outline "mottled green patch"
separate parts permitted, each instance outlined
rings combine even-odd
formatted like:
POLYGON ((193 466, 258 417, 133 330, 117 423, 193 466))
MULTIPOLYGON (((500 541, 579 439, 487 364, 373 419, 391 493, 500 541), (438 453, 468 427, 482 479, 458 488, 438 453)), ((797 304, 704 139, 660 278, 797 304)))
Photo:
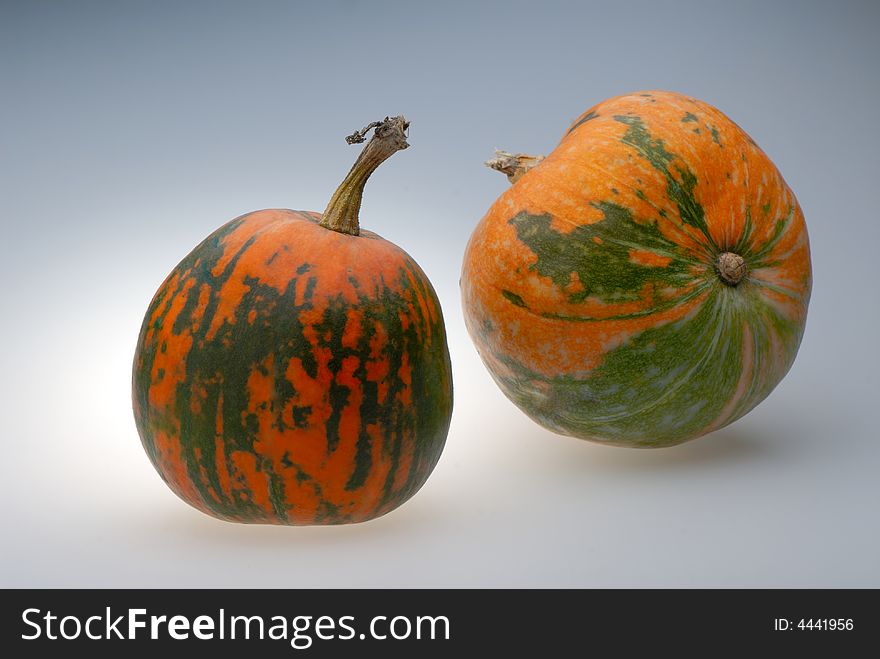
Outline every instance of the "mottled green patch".
POLYGON ((693 122, 697 122, 698 118, 694 114, 690 112, 686 112, 682 119, 680 120, 684 123, 693 122))
POLYGON ((713 142, 723 149, 723 145, 720 140, 720 135, 718 129, 714 126, 710 126, 710 130, 713 142))
POLYGON ((553 227, 550 215, 532 215, 523 211, 510 220, 519 238, 538 257, 529 269, 551 279, 564 293, 570 287, 574 276, 580 283, 580 290, 567 294, 570 302, 579 302, 592 295, 607 301, 619 301, 638 298, 646 284, 651 283, 656 288, 666 285, 679 285, 689 277, 687 270, 689 261, 676 245, 664 237, 653 221, 635 221, 629 209, 610 202, 600 202, 593 205, 602 212, 604 219, 597 223, 579 226, 567 233, 561 233, 553 227), (638 263, 630 257, 633 250, 650 252, 673 259, 667 266, 655 267, 638 263))
POLYGON ((662 139, 652 137, 640 117, 632 115, 615 115, 615 120, 628 126, 621 142, 632 147, 656 169, 662 172, 667 182, 666 194, 677 207, 681 222, 696 228, 702 233, 707 245, 718 251, 708 230, 703 207, 696 199, 694 191, 697 184, 697 177, 685 163, 674 154, 668 151, 662 139), (671 168, 675 170, 675 176, 671 168))
POLYGON ((491 318, 486 315, 482 315, 478 327, 478 332, 481 340, 484 341, 497 329, 491 318))
POLYGON ((600 367, 581 376, 546 377, 530 371, 515 360, 499 355, 515 375, 496 378, 506 394, 535 420, 554 431, 576 436, 597 438, 612 444, 652 447, 670 446, 708 430, 712 424, 726 425, 750 410, 768 395, 785 371, 764 379, 757 376, 770 370, 776 358, 772 353, 771 331, 779 338, 786 352, 782 355, 787 371, 799 344, 802 327, 783 318, 749 284, 732 289, 715 280, 707 283, 706 299, 695 312, 679 320, 648 329, 607 354, 600 367), (727 405, 735 396, 742 373, 747 326, 749 330, 757 367, 750 375, 744 395, 728 409, 727 405))
POLYGON ((652 138, 640 117, 632 115, 614 115, 614 120, 629 126, 622 139, 624 143, 633 147, 645 158, 649 161, 654 168, 665 172, 670 162, 676 157, 666 149, 663 140, 652 138))

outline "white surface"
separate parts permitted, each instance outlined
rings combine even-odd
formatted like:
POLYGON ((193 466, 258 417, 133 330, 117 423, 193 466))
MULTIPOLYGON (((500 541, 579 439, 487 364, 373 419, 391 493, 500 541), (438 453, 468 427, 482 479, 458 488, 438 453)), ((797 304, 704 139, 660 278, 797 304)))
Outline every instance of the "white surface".
POLYGON ((41 396, 20 397, 12 425, 16 446, 6 448, 5 474, 8 533, 4 541, 3 585, 62 586, 652 586, 877 585, 877 446, 866 421, 851 413, 853 403, 812 385, 828 376, 809 341, 788 380, 760 407, 736 425, 678 448, 657 451, 613 449, 555 436, 539 429, 506 401, 491 383, 465 339, 456 306, 449 303, 457 388, 456 410, 447 450, 429 483, 408 504, 379 520, 349 527, 295 528, 244 526, 217 521, 189 508, 172 494, 153 471, 140 447, 128 406, 131 342, 140 321, 139 314, 108 307, 89 319, 73 310, 62 342, 54 331, 37 330, 31 339, 45 351, 37 362, 29 349, 13 357, 13 372, 45 376, 40 384, 26 380, 24 385, 41 396), (64 364, 55 374, 49 364, 64 364))
POLYGON ((3 87, 3 151, 13 157, 0 159, 0 217, 4 234, 2 351, 1 586, 880 586, 878 380, 876 247, 880 244, 875 197, 880 143, 872 121, 880 100, 876 72, 878 10, 871 4, 684 5, 600 7, 508 3, 476 9, 341 5, 299 10, 294 3, 226 6, 208 14, 171 4, 140 10, 79 5, 81 10, 26 3, 0 19, 3 87), (793 370, 766 402, 730 428, 678 448, 653 451, 613 449, 552 435, 527 420, 494 386, 465 334, 457 293, 458 265, 470 230, 505 183, 478 165, 495 148, 550 150, 572 117, 608 95, 657 86, 687 91, 719 106, 751 133, 782 170, 804 207, 813 247, 815 284, 805 340, 793 370), (355 156, 340 138, 370 120, 403 111, 413 120, 411 149, 394 157, 372 180, 365 196, 363 224, 407 248, 432 278, 444 305, 454 366, 456 406, 446 451, 425 488, 403 507, 379 520, 351 527, 293 528, 234 525, 209 518, 180 502, 156 476, 139 443, 130 408, 130 365, 141 318, 155 289, 174 264, 209 231, 240 212, 273 205, 320 210, 355 156), (378 37, 368 68, 352 80, 357 104, 336 85, 364 32, 378 37), (536 36, 541 45, 515 66, 504 62, 492 40, 536 36), (375 69, 394 65, 400 76, 376 78, 375 69), (499 113, 496 99, 514 100, 499 113))

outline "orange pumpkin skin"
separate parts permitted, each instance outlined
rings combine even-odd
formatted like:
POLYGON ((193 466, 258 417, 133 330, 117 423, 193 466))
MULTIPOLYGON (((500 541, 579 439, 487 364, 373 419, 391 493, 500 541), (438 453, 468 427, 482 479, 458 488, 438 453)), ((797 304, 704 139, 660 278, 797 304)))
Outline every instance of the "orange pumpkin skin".
POLYGON ((559 433, 621 446, 653 447, 674 445, 731 423, 763 400, 790 369, 803 333, 811 287, 809 242, 801 208, 775 166, 742 129, 711 105, 679 94, 654 90, 613 98, 588 110, 570 127, 555 150, 499 197, 473 233, 464 258, 461 283, 466 325, 484 363, 507 396, 539 423, 559 433), (719 277, 719 257, 726 252, 740 256, 747 276, 734 286, 719 277))
POLYGON ((364 521, 386 513, 410 498, 428 478, 443 449, 452 411, 451 370, 440 304, 425 274, 403 250, 369 231, 354 236, 320 227, 321 214, 284 210, 264 210, 245 215, 224 225, 193 250, 161 285, 144 319, 134 360, 133 397, 136 423, 148 457, 172 491, 204 513, 230 521, 288 524, 330 524, 364 521))

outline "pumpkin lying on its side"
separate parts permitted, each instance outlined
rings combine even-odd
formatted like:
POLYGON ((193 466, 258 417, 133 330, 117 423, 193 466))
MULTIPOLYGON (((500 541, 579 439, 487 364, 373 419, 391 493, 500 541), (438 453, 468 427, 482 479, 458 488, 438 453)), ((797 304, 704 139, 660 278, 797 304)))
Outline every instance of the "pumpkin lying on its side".
MULTIPOLYGON (((290 524, 330 524, 369 520, 395 508, 414 494, 428 478, 444 446, 452 409, 451 370, 440 303, 424 272, 402 249, 370 232, 358 230, 358 212, 365 180, 386 157, 407 146, 403 117, 383 121, 323 214, 285 210, 263 210, 239 217, 214 232, 173 270, 153 299, 142 326, 134 362, 133 397, 136 422, 144 446, 156 469, 174 492, 201 511, 226 520, 290 524)), ((362 132, 349 141, 363 141, 362 132)))
POLYGON ((538 423, 560 433, 620 446, 655 447, 674 445, 726 425, 743 416, 765 398, 790 369, 803 334, 811 283, 808 237, 800 206, 773 163, 737 125, 712 106, 676 93, 654 91, 612 98, 588 110, 570 127, 556 149, 545 159, 508 155, 490 164, 507 173, 515 184, 497 200, 475 230, 464 258, 461 286, 467 327, 485 364, 505 394, 538 423))

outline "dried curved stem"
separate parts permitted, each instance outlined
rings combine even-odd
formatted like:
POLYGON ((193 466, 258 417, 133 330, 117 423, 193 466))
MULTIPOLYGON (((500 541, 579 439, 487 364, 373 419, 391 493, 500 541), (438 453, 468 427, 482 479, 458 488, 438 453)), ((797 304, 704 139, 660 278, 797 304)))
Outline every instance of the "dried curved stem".
POLYGON ((375 128, 374 133, 360 154, 346 177, 334 193, 319 223, 326 228, 355 236, 359 235, 359 212, 366 181, 379 165, 395 153, 410 146, 406 140, 406 132, 410 124, 403 116, 387 117, 382 121, 372 122, 362 129, 346 137, 346 143, 353 144, 364 142, 366 133, 375 128))

